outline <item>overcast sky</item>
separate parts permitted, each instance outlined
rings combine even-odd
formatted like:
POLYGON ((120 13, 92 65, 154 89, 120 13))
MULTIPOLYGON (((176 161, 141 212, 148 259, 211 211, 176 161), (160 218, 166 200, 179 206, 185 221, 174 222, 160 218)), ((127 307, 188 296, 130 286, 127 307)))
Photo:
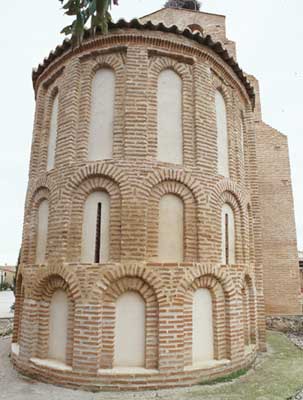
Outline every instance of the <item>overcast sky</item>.
MULTIPOLYGON (((59 0, 11 0, 1 7, 0 24, 0 99, 1 121, 0 170, 0 264, 16 262, 21 241, 24 204, 28 175, 28 170, 35 102, 31 79, 31 71, 64 38, 58 33, 68 22, 63 15, 59 0)), ((236 41, 240 66, 247 72, 256 76, 260 82, 264 121, 287 135, 289 139, 298 239, 298 247, 303 249, 303 175, 302 171, 303 129, 303 108, 300 96, 303 92, 303 57, 302 53, 303 23, 303 0, 204 0, 202 11, 227 15, 227 34, 229 39, 236 41)), ((114 7, 112 14, 115 20, 121 18, 129 19, 147 14, 160 8, 165 0, 120 0, 120 7, 114 7)))

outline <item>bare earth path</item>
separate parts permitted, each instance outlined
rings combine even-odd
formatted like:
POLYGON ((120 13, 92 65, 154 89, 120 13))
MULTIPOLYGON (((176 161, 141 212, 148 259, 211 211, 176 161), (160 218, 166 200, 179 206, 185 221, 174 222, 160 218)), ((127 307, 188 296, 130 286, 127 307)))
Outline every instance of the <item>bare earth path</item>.
POLYGON ((173 390, 164 390, 156 392, 118 393, 91 393, 66 389, 37 382, 21 376, 12 368, 9 357, 10 337, 0 339, 0 400, 23 400, 123 400, 150 400, 154 399, 167 400, 192 400, 196 399, 211 400, 279 400, 294 399, 294 394, 303 388, 303 351, 292 344, 286 336, 276 333, 268 333, 269 351, 266 356, 262 356, 261 360, 255 370, 251 371, 246 375, 232 383, 212 386, 197 386, 189 388, 173 390))

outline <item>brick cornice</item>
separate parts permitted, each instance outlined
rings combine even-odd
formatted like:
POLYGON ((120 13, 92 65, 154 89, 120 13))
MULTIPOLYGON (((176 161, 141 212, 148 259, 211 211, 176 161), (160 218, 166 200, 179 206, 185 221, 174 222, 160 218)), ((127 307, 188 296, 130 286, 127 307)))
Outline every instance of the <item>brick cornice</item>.
POLYGON ((86 32, 84 43, 79 47, 72 49, 70 40, 66 40, 52 52, 33 72, 33 83, 36 93, 41 81, 47 78, 49 74, 56 70, 60 69, 66 60, 73 56, 83 55, 86 51, 96 51, 100 46, 115 51, 115 48, 120 48, 133 42, 137 45, 143 45, 148 48, 152 49, 155 45, 157 49, 168 50, 171 52, 180 53, 180 57, 197 57, 202 58, 211 63, 213 68, 219 72, 237 88, 248 101, 249 98, 254 108, 255 96, 254 90, 236 61, 229 54, 220 42, 214 42, 210 35, 204 36, 200 33, 193 33, 188 28, 181 32, 176 26, 168 27, 162 24, 154 25, 150 22, 143 24, 136 20, 129 22, 122 20, 116 24, 110 23, 110 34, 102 36, 98 35, 92 40, 89 31, 86 32), (167 38, 160 37, 154 32, 164 32, 170 34, 174 34, 179 37, 174 40, 172 35, 168 35, 167 38), (191 46, 185 38, 193 42, 191 46))

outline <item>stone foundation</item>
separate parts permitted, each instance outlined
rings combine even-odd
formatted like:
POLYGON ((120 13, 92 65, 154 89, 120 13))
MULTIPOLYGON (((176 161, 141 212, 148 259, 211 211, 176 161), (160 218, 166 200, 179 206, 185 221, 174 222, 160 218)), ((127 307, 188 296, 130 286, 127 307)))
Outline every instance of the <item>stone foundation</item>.
POLYGON ((293 334, 298 335, 303 335, 303 315, 296 315, 292 316, 290 315, 288 316, 267 316, 266 319, 266 325, 268 329, 278 331, 280 332, 293 334))

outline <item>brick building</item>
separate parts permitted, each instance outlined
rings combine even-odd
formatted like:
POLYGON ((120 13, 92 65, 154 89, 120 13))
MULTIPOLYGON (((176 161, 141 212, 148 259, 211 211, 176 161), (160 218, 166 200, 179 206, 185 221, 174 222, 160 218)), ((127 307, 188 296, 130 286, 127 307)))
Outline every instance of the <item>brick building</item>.
POLYGON ((178 9, 166 8, 129 23, 122 21, 110 25, 109 34, 92 38, 87 33, 82 47, 72 50, 68 41, 57 47, 33 74, 36 108, 28 188, 25 211, 22 252, 17 284, 17 295, 12 352, 14 364, 22 372, 46 381, 73 387, 124 389, 153 388, 192 384, 211 377, 220 376, 251 364, 258 350, 266 350, 264 313, 294 314, 299 312, 299 274, 287 141, 286 137, 262 122, 257 79, 243 73, 236 61, 235 44, 226 38, 224 16, 178 9))
POLYGON ((12 266, 4 265, 5 266, 0 266, 0 287, 4 284, 6 284, 12 287, 14 284, 14 280, 16 271, 16 267, 12 266))

